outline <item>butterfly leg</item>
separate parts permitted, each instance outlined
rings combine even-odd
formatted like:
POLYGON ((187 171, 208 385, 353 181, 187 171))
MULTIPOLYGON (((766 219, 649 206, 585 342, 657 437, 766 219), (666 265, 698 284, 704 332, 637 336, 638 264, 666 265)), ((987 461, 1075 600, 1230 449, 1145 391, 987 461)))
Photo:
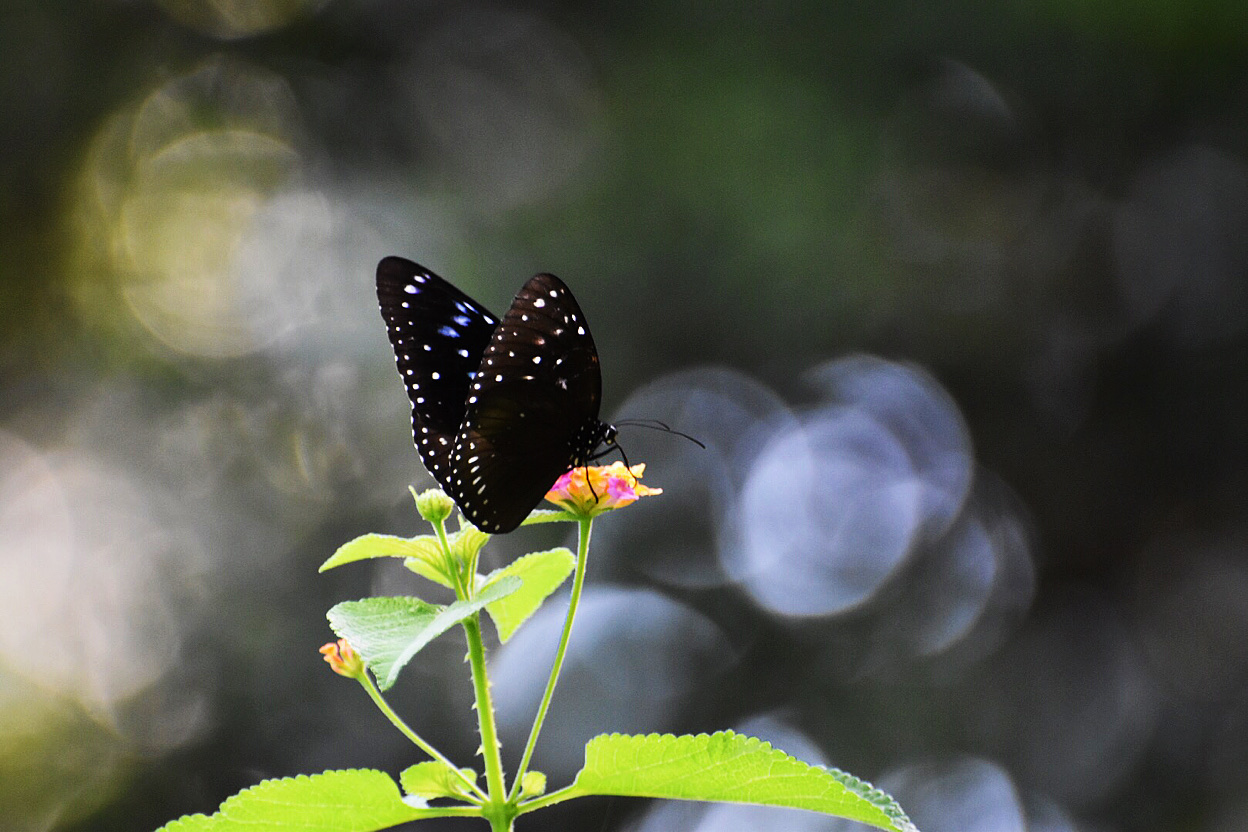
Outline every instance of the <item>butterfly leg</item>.
POLYGON ((595 504, 597 504, 599 497, 593 487, 588 471, 588 463, 602 458, 608 455, 613 451, 619 451, 627 468, 631 471, 631 466, 627 456, 620 445, 612 441, 606 448, 591 455, 586 460, 585 471, 586 483, 594 497, 595 504))
POLYGON ((595 506, 600 498, 599 497, 593 487, 591 479, 588 472, 588 466, 584 466, 583 469, 585 473, 586 483, 590 490, 594 498, 595 506))
POLYGON ((606 448, 588 457, 587 461, 595 461, 608 455, 613 451, 619 451, 623 459, 626 466, 631 468, 626 454, 618 443, 613 443, 606 448))

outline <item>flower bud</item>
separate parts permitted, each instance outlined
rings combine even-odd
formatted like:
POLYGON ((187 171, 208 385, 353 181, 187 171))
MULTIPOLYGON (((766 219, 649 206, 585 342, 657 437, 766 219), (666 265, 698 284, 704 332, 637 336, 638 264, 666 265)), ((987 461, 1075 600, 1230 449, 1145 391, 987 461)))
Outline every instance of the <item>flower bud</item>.
POLYGON ((455 505, 451 498, 441 490, 436 488, 427 490, 415 496, 416 506, 422 518, 435 525, 444 521, 450 516, 454 509, 455 505))
POLYGON ((345 639, 340 639, 336 642, 328 643, 319 648, 319 652, 323 654, 325 660, 337 674, 352 678, 361 679, 365 671, 364 661, 345 639))

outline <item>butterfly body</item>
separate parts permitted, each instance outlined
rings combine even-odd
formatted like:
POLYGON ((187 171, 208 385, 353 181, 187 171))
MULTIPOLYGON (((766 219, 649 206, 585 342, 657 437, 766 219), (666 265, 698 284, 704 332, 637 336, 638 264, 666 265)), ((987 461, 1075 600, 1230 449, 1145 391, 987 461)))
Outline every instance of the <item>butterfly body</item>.
POLYGON ((599 420, 601 376, 596 348, 583 314, 566 285, 551 274, 538 274, 523 286, 501 321, 445 280, 414 262, 389 256, 377 265, 377 290, 381 310, 412 407, 413 438, 425 466, 473 524, 490 534, 511 531, 529 514, 560 475, 591 460, 603 443, 614 444, 615 428, 599 420))

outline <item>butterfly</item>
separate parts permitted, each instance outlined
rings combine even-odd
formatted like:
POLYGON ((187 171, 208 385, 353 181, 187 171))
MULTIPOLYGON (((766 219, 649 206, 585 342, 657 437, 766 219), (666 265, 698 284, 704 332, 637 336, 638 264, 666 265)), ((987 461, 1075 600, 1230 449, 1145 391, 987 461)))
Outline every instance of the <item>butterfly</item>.
POLYGON ((391 255, 378 263, 376 282, 380 308, 412 408, 413 438, 423 464, 472 524, 489 533, 509 533, 525 519, 561 475, 615 449, 616 427, 600 420, 601 378, 598 354, 583 313, 565 283, 550 274, 536 274, 521 289, 501 320, 447 281, 412 261, 391 255))

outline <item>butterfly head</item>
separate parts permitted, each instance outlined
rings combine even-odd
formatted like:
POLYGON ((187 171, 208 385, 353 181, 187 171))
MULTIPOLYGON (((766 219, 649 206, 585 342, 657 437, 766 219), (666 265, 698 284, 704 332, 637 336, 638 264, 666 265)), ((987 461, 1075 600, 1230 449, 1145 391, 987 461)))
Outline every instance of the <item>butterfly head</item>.
POLYGON ((581 467, 601 458, 616 450, 623 456, 624 452, 617 442, 618 431, 615 425, 603 422, 594 418, 586 421, 580 433, 581 440, 573 456, 572 467, 581 467))
POLYGON ((622 447, 617 442, 618 429, 615 425, 607 423, 602 423, 602 434, 600 443, 606 446, 604 450, 599 454, 604 456, 612 451, 618 451, 624 462, 627 467, 631 468, 628 458, 622 447))

